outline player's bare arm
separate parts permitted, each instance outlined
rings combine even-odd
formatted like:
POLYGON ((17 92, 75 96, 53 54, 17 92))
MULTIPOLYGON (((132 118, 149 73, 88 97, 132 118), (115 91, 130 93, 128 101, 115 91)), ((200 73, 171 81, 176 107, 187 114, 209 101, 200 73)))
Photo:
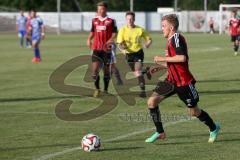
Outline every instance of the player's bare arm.
POLYGON ((92 40, 94 36, 93 32, 90 32, 90 33, 87 40, 87 46, 91 49, 92 44, 92 40))
POLYGON ((154 62, 186 62, 187 59, 185 55, 175 55, 177 56, 170 57, 156 56, 154 58, 154 62))
POLYGON ((41 30, 41 39, 45 39, 45 27, 46 26, 42 25, 41 30))
POLYGON ((144 48, 149 48, 152 43, 152 39, 150 39, 146 41, 144 45, 146 47, 144 48))
POLYGON ((18 24, 16 24, 16 31, 18 34, 18 24))
POLYGON ((117 33, 112 33, 112 34, 111 38, 107 41, 107 43, 111 43, 115 41, 113 40, 117 37, 117 33))

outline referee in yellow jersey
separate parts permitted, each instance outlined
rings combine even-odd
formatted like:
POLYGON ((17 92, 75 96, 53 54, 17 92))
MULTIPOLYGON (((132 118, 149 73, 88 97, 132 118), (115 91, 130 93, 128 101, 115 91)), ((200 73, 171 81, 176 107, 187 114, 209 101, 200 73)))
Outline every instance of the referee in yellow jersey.
POLYGON ((126 59, 131 69, 134 73, 137 78, 138 78, 138 82, 141 90, 139 96, 143 98, 146 97, 145 86, 145 81, 142 69, 143 68, 143 64, 144 56, 143 47, 145 48, 149 48, 150 44, 151 46, 152 41, 151 37, 149 35, 142 27, 135 25, 135 13, 130 11, 129 10, 126 14, 125 19, 126 17, 127 24, 121 28, 120 29, 118 33, 117 39, 117 43, 120 45, 119 48, 123 48, 125 53, 126 53, 126 59))

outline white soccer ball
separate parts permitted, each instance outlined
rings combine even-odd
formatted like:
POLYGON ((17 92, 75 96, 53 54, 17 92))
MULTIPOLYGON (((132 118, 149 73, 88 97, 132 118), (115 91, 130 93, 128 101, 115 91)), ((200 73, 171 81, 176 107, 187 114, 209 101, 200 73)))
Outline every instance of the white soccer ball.
POLYGON ((101 143, 100 138, 96 135, 92 133, 85 135, 82 139, 81 145, 83 150, 87 152, 94 151, 96 151, 100 149, 101 143))

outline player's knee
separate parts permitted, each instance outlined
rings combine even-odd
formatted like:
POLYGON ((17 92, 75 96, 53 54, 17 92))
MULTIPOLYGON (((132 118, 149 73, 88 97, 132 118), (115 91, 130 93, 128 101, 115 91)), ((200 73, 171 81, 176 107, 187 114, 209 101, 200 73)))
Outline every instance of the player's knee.
POLYGON ((201 113, 201 109, 197 108, 199 107, 195 107, 193 108, 189 108, 189 112, 191 116, 198 117, 201 113))
POLYGON ((156 97, 150 97, 147 102, 148 108, 150 108, 154 107, 158 105, 158 101, 157 101, 156 97))
POLYGON ((97 80, 98 76, 99 75, 95 74, 91 76, 93 77, 92 78, 95 80, 97 80))
POLYGON ((135 71, 134 70, 134 74, 137 78, 138 77, 142 76, 142 72, 139 70, 135 71))
POLYGON ((37 43, 32 43, 32 47, 34 48, 38 48, 38 47, 37 43))

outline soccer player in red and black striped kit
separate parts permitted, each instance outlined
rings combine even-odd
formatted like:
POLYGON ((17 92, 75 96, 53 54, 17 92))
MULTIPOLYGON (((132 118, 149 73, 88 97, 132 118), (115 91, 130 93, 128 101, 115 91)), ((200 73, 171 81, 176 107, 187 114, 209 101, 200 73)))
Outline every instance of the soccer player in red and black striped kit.
POLYGON ((104 73, 104 92, 107 92, 110 79, 110 69, 111 57, 112 55, 109 50, 109 52, 105 50, 107 44, 113 43, 113 42, 116 37, 117 33, 117 29, 115 20, 107 16, 107 10, 108 6, 106 2, 99 2, 97 5, 97 15, 92 21, 92 27, 87 42, 88 47, 93 50, 92 55, 92 76, 95 82, 94 82, 96 89, 93 95, 94 97, 98 97, 100 93, 100 88, 99 83, 100 79, 99 74, 100 69, 103 67, 104 73), (93 40, 94 38, 93 43, 92 42, 92 38, 93 40))
POLYGON ((235 11, 232 11, 232 16, 234 16, 230 19, 229 24, 229 31, 231 36, 231 40, 233 43, 234 54, 237 55, 238 53, 239 46, 240 36, 240 19, 237 18, 237 11, 233 10, 235 11))
POLYGON ((177 32, 179 24, 178 17, 174 14, 170 14, 162 17, 162 28, 164 35, 164 37, 168 39, 166 47, 166 56, 155 56, 154 59, 155 62, 166 62, 166 66, 168 69, 168 74, 167 78, 164 83, 168 85, 172 86, 172 90, 168 90, 170 91, 166 93, 161 92, 165 89, 165 85, 161 85, 158 83, 152 95, 148 101, 148 107, 150 111, 150 114, 156 127, 156 132, 144 142, 151 143, 158 139, 165 139, 165 134, 161 120, 159 108, 159 103, 166 98, 173 95, 173 94, 177 94, 180 99, 185 103, 188 108, 190 115, 198 118, 202 122, 208 126, 210 131, 210 136, 208 142, 213 142, 215 141, 220 130, 220 125, 214 122, 207 112, 199 108, 197 104, 199 100, 199 97, 196 89, 195 88, 195 80, 189 69, 188 63, 189 59, 188 54, 187 44, 183 36, 177 32))

